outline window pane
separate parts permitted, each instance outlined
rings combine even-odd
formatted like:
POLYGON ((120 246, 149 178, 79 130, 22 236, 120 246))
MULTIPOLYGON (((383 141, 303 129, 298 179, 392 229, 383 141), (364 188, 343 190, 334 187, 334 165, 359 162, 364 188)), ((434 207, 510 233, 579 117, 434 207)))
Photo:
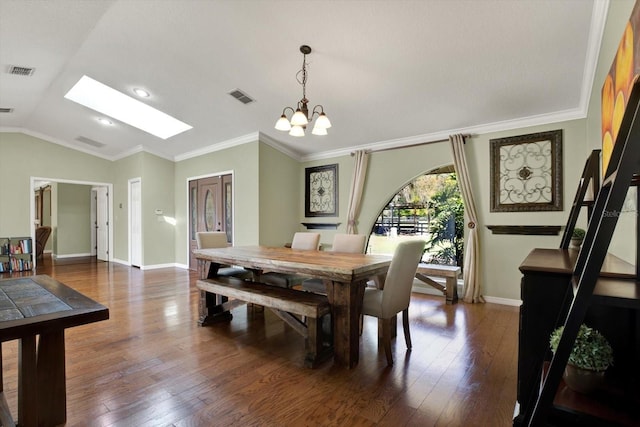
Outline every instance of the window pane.
POLYGON ((214 194, 209 190, 207 190, 205 197, 204 215, 205 219, 205 227, 206 231, 215 231, 215 226, 216 210, 215 205, 214 194))
POLYGON ((191 188, 190 202, 191 206, 190 211, 191 213, 190 222, 191 240, 196 240, 197 224, 197 188, 194 184, 191 188))

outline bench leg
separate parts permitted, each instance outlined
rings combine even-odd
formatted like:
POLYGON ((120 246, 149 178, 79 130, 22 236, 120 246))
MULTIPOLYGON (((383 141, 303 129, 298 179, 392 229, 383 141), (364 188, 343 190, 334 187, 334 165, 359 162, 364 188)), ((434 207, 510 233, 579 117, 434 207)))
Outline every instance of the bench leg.
POLYGON ((458 302, 457 283, 457 278, 447 277, 446 280, 446 304, 455 304, 458 302))
POLYGON ((307 317, 306 321, 307 327, 307 337, 305 341, 306 356, 305 357, 305 366, 311 368, 315 368, 321 363, 330 358, 333 352, 332 349, 332 334, 328 335, 322 331, 327 328, 326 323, 328 323, 328 329, 332 330, 330 315, 326 315, 319 319, 307 317))

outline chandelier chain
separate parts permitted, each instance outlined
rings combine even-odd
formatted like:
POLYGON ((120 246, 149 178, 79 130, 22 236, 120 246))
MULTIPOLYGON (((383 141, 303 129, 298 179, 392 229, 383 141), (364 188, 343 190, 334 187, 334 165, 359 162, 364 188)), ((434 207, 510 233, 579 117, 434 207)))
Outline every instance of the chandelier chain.
POLYGON ((306 87, 307 77, 306 64, 307 66, 306 58, 306 54, 303 54, 303 58, 302 69, 297 72, 296 77, 297 81, 302 85, 303 93, 303 99, 306 99, 306 87), (302 76, 302 78, 299 77, 302 76))

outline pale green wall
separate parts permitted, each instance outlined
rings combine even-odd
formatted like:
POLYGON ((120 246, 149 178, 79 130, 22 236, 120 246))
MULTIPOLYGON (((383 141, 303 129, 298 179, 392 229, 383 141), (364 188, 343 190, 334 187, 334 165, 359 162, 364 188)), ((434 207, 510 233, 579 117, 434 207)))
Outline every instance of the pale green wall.
MULTIPOLYGON (((605 30, 600 49, 600 53, 597 65, 592 94, 590 101, 587 122, 587 132, 589 149, 601 148, 602 143, 601 134, 601 91, 604 80, 612 64, 626 24, 630 17, 635 1, 631 0, 611 0, 605 30)), ((638 233, 636 226, 636 220, 638 213, 638 208, 635 204, 637 187, 632 187, 629 192, 626 204, 629 208, 635 207, 635 211, 623 212, 619 218, 609 251, 631 263, 635 263, 635 237, 638 233), (635 234, 630 231, 636 230, 635 234)))
MULTIPOLYGON (((300 184, 298 192, 298 196, 300 201, 298 207, 298 214, 299 218, 297 222, 340 223, 337 230, 323 230, 325 229, 311 230, 321 234, 321 242, 323 247, 330 248, 335 234, 346 232, 347 220, 347 212, 351 178, 353 171, 353 157, 349 156, 342 156, 336 158, 307 162, 301 165, 297 179, 300 184), (305 182, 305 168, 325 165, 330 164, 338 164, 338 213, 337 217, 321 217, 305 218, 305 190, 304 186, 305 182)), ((367 233, 371 227, 362 228, 358 225, 358 232, 362 232, 367 233)), ((300 226, 302 231, 307 231, 304 227, 300 226)))
MULTIPOLYGON (((128 212, 129 208, 128 195, 128 180, 142 177, 143 173, 143 159, 144 157, 142 153, 137 153, 122 159, 113 162, 113 188, 114 195, 113 199, 114 215, 113 221, 114 225, 114 258, 121 261, 129 262, 128 225, 128 212)), ((142 249, 144 254, 144 246, 142 249)))
POLYGON ((113 162, 114 203, 114 259, 129 262, 128 222, 129 202, 129 180, 135 178, 141 178, 142 248, 142 266, 148 266, 170 264, 174 264, 175 226, 164 220, 164 216, 172 219, 175 215, 175 198, 173 182, 174 172, 174 162, 167 160, 146 152, 141 152, 113 162), (161 209, 164 213, 160 219, 155 213, 155 209, 161 209))
POLYGON ((483 294, 519 300, 521 275, 517 268, 532 248, 538 247, 559 248, 561 236, 531 236, 493 235, 485 226, 490 225, 565 225, 587 154, 585 147, 585 120, 576 120, 551 125, 532 127, 515 131, 487 134, 472 138, 467 151, 469 166, 477 176, 478 196, 475 200, 480 218, 480 243, 483 262, 483 294), (490 139, 546 131, 555 129, 563 129, 563 211, 528 213, 490 213, 490 172, 489 167, 490 139))
POLYGON ((164 216, 171 218, 175 217, 174 169, 174 162, 156 156, 148 153, 142 153, 143 172, 141 185, 142 201, 142 247, 143 265, 171 264, 175 262, 175 240, 176 230, 174 225, 164 220, 164 216), (157 208, 164 212, 161 217, 155 214, 157 208))
MULTIPOLYGON (((558 247, 561 236, 508 236, 491 234, 485 225, 564 225, 586 157, 585 152, 585 126, 584 119, 551 125, 520 129, 513 131, 479 135, 470 139, 465 147, 480 224, 481 261, 483 266, 483 294, 502 298, 519 299, 519 285, 520 277, 518 266, 530 250, 535 247, 558 247), (564 211, 559 212, 519 213, 490 213, 490 184, 489 167, 490 139, 538 132, 563 128, 564 172, 564 211)), ((367 179, 364 190, 358 228, 359 233, 368 234, 381 210, 400 189, 420 175, 442 166, 452 164, 451 150, 448 141, 416 147, 378 152, 370 155, 367 179)), ((306 163, 305 167, 339 162, 340 172, 340 231, 346 230, 346 213, 349 188, 353 166, 353 158, 342 157, 306 163)))
POLYGON ((90 217, 91 209, 91 186, 85 185, 59 183, 57 187, 57 225, 56 234, 57 238, 54 253, 57 256, 74 255, 87 255, 91 253, 90 217))
POLYGON ((276 150, 269 145, 261 143, 259 147, 259 196, 255 207, 259 209, 259 233, 259 244, 270 246, 282 246, 286 243, 290 243, 295 232, 306 230, 300 223, 299 207, 301 204, 299 194, 300 188, 303 187, 304 179, 300 180, 300 163, 276 150))
POLYGON ((188 179, 214 175, 233 172, 234 215, 233 221, 234 227, 234 245, 254 245, 259 243, 259 164, 258 160, 260 144, 256 141, 231 148, 180 161, 175 164, 174 190, 175 194, 175 215, 177 223, 175 229, 175 262, 182 265, 188 265, 188 179))
POLYGON ((111 174, 111 162, 106 160, 20 133, 0 133, 0 236, 11 235, 31 235, 31 225, 29 210, 32 194, 30 187, 30 180, 31 176, 83 181, 104 182, 110 182, 111 174))

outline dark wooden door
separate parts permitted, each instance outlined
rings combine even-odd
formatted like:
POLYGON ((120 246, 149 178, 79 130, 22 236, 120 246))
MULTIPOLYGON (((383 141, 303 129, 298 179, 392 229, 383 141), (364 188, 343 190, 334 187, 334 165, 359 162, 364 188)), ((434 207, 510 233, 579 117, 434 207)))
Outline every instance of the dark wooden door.
POLYGON ((227 240, 231 243, 231 238, 232 228, 231 224, 232 218, 232 175, 225 175, 223 176, 209 177, 191 181, 189 183, 190 212, 189 231, 190 258, 189 261, 190 269, 197 270, 197 262, 192 255, 192 251, 197 248, 196 232, 203 231, 223 231, 227 233, 227 240))

